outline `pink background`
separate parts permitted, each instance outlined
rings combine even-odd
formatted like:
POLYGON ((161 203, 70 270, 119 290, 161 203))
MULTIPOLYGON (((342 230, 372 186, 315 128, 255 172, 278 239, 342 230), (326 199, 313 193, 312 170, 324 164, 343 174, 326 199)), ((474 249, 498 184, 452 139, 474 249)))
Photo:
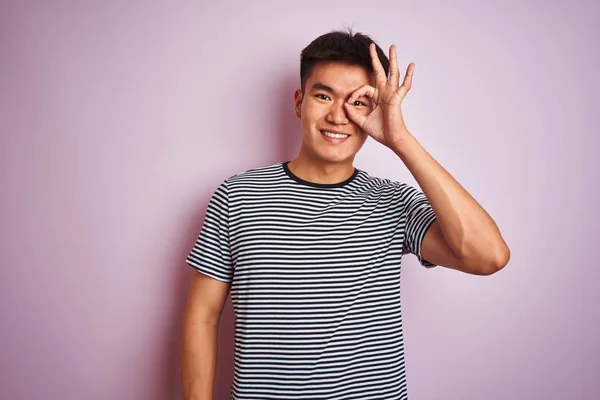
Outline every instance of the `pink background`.
MULTIPOLYGON (((513 252, 509 266, 493 277, 475 277, 440 268, 429 271, 418 266, 414 257, 406 257, 403 272, 403 302, 410 399, 600 399, 600 312, 598 148, 600 3, 596 1, 497 1, 488 3, 400 1, 182 2, 109 1, 2 2, 0 6, 0 207, 0 345, 0 399, 167 399, 178 398, 181 319, 191 270, 183 261, 201 227, 209 195, 224 178, 247 169, 290 159, 296 154, 300 127, 292 112, 292 93, 299 83, 299 51, 318 35, 348 25, 372 35, 385 49, 396 42, 402 67, 416 61, 416 79, 403 107, 409 128, 432 154, 485 206, 497 221, 513 252)), ((375 175, 412 182, 412 178, 389 150, 369 140, 355 165, 375 175)), ((228 304, 222 329, 216 399, 225 399, 231 377, 233 318, 228 304)))

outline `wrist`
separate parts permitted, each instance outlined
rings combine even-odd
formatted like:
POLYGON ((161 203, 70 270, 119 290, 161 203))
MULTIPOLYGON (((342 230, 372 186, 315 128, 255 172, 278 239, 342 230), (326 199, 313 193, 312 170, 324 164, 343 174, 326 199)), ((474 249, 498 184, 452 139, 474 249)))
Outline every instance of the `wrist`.
POLYGON ((415 137, 413 136, 407 131, 403 134, 403 138, 390 146, 391 150, 399 157, 404 160, 407 157, 412 153, 419 148, 419 144, 415 137))

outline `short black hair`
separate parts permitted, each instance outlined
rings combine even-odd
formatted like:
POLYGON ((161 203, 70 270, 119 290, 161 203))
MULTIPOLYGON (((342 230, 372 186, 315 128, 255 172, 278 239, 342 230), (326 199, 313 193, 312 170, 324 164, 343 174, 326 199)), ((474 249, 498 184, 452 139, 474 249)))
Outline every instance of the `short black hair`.
POLYGON ((367 35, 359 32, 354 33, 349 29, 347 30, 336 30, 322 35, 315 39, 306 47, 302 50, 301 55, 300 69, 301 89, 304 92, 306 81, 311 74, 316 64, 320 62, 335 61, 345 62, 351 65, 356 65, 364 68, 369 72, 373 72, 372 64, 369 51, 369 44, 375 43, 378 56, 387 77, 389 73, 389 59, 376 42, 367 35))

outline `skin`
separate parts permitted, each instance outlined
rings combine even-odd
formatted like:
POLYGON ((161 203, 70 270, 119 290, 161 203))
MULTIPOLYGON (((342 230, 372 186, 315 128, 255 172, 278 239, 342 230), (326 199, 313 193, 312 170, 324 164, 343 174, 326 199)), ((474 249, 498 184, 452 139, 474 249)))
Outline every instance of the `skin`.
MULTIPOLYGON (((369 136, 393 151, 414 177, 430 202, 437 218, 425 235, 422 245, 422 257, 438 265, 477 275, 490 275, 502 269, 509 261, 510 251, 492 218, 454 178, 424 149, 406 127, 401 108, 402 102, 412 86, 415 64, 410 62, 401 86, 395 46, 390 47, 390 74, 387 78, 376 54, 375 45, 370 45, 373 73, 362 68, 337 62, 322 63, 317 65, 307 80, 304 93, 299 89, 294 92, 295 114, 302 120, 302 144, 298 156, 288 164, 293 173, 304 180, 319 183, 337 183, 349 178, 354 171, 354 158, 369 136), (349 134, 344 140, 330 140, 323 137, 322 130, 349 134)), ((230 285, 198 273, 193 273, 183 320, 182 383, 184 399, 212 399, 216 367, 218 326, 230 285)))
POLYGON ((192 275, 183 321, 181 366, 182 370, 182 391, 184 400, 212 400, 213 396, 217 357, 217 349, 218 327, 224 305, 230 289, 230 285, 194 271, 192 275))

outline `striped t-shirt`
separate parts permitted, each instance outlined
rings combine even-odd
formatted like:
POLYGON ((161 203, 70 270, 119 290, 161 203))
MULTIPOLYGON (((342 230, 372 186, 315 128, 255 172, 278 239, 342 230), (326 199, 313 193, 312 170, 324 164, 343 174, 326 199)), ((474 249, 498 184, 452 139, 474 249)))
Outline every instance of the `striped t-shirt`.
POLYGON ((311 399, 406 399, 407 395, 400 297, 400 267, 403 254, 414 253, 425 267, 433 267, 420 254, 422 239, 436 217, 424 194, 410 185, 374 177, 359 169, 347 180, 338 184, 313 184, 294 176, 285 162, 244 172, 229 178, 220 185, 210 200, 201 232, 186 262, 208 276, 231 284, 231 296, 236 318, 234 379, 230 399, 311 399))

